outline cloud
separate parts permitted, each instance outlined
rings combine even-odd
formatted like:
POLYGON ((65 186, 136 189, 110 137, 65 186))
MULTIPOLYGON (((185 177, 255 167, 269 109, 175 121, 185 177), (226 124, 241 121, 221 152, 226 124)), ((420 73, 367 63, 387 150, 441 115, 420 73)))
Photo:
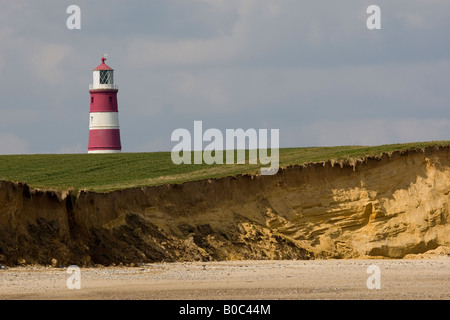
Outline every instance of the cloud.
POLYGON ((35 43, 33 46, 33 52, 30 56, 30 60, 29 61, 34 75, 38 81, 43 81, 54 86, 62 81, 68 77, 61 65, 61 63, 64 59, 71 51, 71 46, 52 43, 47 44, 41 43, 35 43))
POLYGON ((67 154, 74 154, 83 153, 87 153, 87 147, 84 146, 84 147, 79 143, 75 144, 77 145, 69 146, 63 146, 58 153, 67 154))
MULTIPOLYGON (((12 36, 13 34, 13 30, 14 29, 9 26, 5 25, 0 27, 0 43, 6 44, 7 43, 11 45, 11 44, 13 40, 12 36)), ((0 71, 2 71, 2 69, 5 65, 5 61, 7 52, 9 47, 5 45, 1 45, 3 46, 0 46, 0 71)))
MULTIPOLYGON (((214 112, 221 113, 221 110, 225 111, 230 102, 227 94, 224 81, 226 81, 223 76, 215 74, 213 75, 188 73, 188 72, 174 74, 173 80, 174 78, 173 85, 176 91, 180 93, 181 96, 198 98, 202 100, 197 107, 193 106, 188 110, 193 111, 208 111, 204 109, 214 110, 214 112)), ((177 111, 182 112, 186 112, 185 106, 179 105, 181 106, 177 106, 177 111)))
MULTIPOLYGON (((448 107, 450 92, 445 90, 447 76, 450 72, 450 62, 440 61, 435 63, 421 64, 408 64, 377 66, 345 66, 336 68, 304 67, 292 68, 212 68, 190 71, 167 73, 163 77, 159 75, 150 75, 152 86, 158 94, 162 88, 173 94, 166 97, 166 102, 171 104, 176 111, 183 114, 221 115, 226 114, 242 115, 249 113, 256 116, 269 113, 271 117, 290 122, 293 114, 299 119, 364 117, 397 116, 411 117, 420 114, 425 115, 443 113, 448 107)), ((148 108, 147 104, 139 107, 148 108)))
POLYGON ((366 6, 373 4, 370 0, 328 1, 215 0, 113 1, 107 5, 93 1, 79 0, 82 11, 82 29, 76 32, 66 29, 66 9, 69 3, 44 0, 37 2, 23 0, 2 3, 0 31, 0 126, 14 138, 27 137, 29 152, 86 152, 81 147, 87 139, 89 104, 88 84, 92 81, 92 71, 103 53, 110 53, 108 63, 116 70, 115 79, 120 89, 118 96, 124 150, 171 149, 170 128, 190 127, 193 120, 204 120, 209 127, 224 128, 279 128, 282 141, 298 146, 322 143, 382 143, 397 139, 444 138, 449 135, 446 124, 440 124, 436 119, 448 119, 449 100, 448 77, 450 73, 449 42, 445 41, 449 27, 448 15, 450 2, 446 0, 376 0, 382 10, 382 31, 369 32, 366 27, 366 6), (428 124, 428 131, 414 131, 409 128, 428 124), (362 132, 360 137, 351 136, 353 131, 362 132), (328 125, 337 133, 326 131, 328 125))
POLYGON ((300 140, 302 145, 315 146, 363 145, 377 145, 394 143, 398 143, 441 140, 450 134, 450 120, 433 118, 427 119, 415 118, 393 119, 388 118, 376 119, 365 118, 365 119, 319 120, 296 129, 291 128, 285 132, 280 132, 281 136, 287 138, 279 143, 285 146, 297 146, 300 140))
POLYGON ((200 65, 223 62, 231 59, 237 55, 240 50, 240 46, 236 42, 238 41, 235 36, 226 36, 216 39, 200 39, 179 40, 173 41, 156 38, 148 38, 144 36, 134 40, 129 44, 127 56, 127 60, 129 64, 135 67, 169 66, 184 65, 200 65))
POLYGON ((8 108, 5 104, 0 111, 0 125, 2 128, 9 127, 17 127, 31 124, 37 119, 39 119, 40 115, 38 109, 24 108, 14 108, 10 107, 8 108))
POLYGON ((11 133, 0 133, 0 154, 4 155, 9 154, 23 154, 28 153, 29 149, 28 148, 28 143, 27 141, 16 136, 15 134, 11 133))
MULTIPOLYGON (((205 21, 205 24, 212 25, 221 30, 215 37, 200 39, 193 37, 178 38, 140 35, 133 38, 128 47, 127 60, 130 65, 152 67, 197 65, 208 66, 220 64, 225 64, 249 58, 260 53, 256 51, 269 47, 274 39, 280 39, 280 30, 273 32, 272 27, 277 27, 272 24, 284 20, 283 14, 290 10, 270 1, 216 1, 202 0, 198 2, 207 4, 217 11, 227 14, 231 12, 236 12, 238 18, 230 24, 226 24, 228 30, 223 30, 223 26, 215 25, 214 21, 205 21)), ((282 38, 287 38, 296 31, 292 30, 282 38)), ((294 22, 294 16, 290 15, 289 20, 294 22)))

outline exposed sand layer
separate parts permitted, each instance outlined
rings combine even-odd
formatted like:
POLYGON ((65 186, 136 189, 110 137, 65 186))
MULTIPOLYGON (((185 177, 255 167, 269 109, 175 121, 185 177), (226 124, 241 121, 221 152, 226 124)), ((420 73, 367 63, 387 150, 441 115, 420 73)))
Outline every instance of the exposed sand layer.
POLYGON ((85 266, 171 261, 206 261, 256 259, 303 259, 384 257, 389 258, 409 258, 413 256, 450 254, 450 147, 432 147, 337 163, 332 161, 280 169, 275 176, 256 176, 246 175, 155 187, 127 189, 107 193, 34 190, 24 184, 0 181, 0 265, 36 264, 62 266, 73 264, 85 266))
POLYGON ((181 299, 237 299, 241 300, 260 299, 276 300, 281 299, 399 299, 450 299, 450 258, 429 260, 360 260, 266 261, 198 262, 151 264, 133 268, 81 268, 81 289, 68 290, 66 282, 69 276, 64 268, 24 267, 0 270, 0 299, 162 299, 166 300, 181 299), (367 280, 371 275, 366 271, 371 264, 380 267, 380 289, 367 289, 367 280))

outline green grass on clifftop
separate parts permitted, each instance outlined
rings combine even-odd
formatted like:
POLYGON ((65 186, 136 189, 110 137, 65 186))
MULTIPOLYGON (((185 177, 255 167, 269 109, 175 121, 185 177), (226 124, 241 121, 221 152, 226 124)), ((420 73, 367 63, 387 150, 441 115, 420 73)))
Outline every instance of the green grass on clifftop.
MULTIPOLYGON (((50 189, 86 189, 101 192, 134 187, 151 186, 176 183, 235 175, 245 173, 258 173, 261 165, 204 165, 176 165, 171 162, 170 152, 155 152, 149 153, 93 154, 56 154, 34 155, 0 155, 0 180, 27 182, 30 187, 50 189)), ((311 147, 307 148, 288 148, 280 149, 280 167, 291 165, 332 160, 339 160, 369 156, 374 156, 386 152, 431 146, 437 146, 450 145, 450 141, 438 141, 434 142, 428 142, 374 146, 311 147)))

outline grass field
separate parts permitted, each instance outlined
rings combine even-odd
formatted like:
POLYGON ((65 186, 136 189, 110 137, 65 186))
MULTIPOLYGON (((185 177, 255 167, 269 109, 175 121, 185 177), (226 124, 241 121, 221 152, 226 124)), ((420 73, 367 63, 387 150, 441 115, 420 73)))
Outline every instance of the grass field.
MULTIPOLYGON (((260 165, 239 164, 229 165, 184 165, 174 165, 171 160, 170 152, 156 152, 150 153, 94 154, 55 154, 33 155, 0 155, 0 180, 25 182, 31 187, 53 189, 84 189, 102 192, 133 187, 152 186, 228 176, 246 173, 259 173, 260 165)), ((437 146, 450 145, 450 141, 436 141, 432 142, 425 142, 376 146, 350 146, 328 147, 290 148, 280 149, 280 167, 291 165, 324 161, 333 159, 338 160, 376 155, 386 152, 431 146, 437 146)))

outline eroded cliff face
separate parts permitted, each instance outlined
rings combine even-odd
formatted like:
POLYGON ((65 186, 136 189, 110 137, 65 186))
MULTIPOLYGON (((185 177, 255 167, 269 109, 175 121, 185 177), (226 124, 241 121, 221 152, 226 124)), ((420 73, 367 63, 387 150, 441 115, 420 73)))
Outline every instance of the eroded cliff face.
POLYGON ((401 258, 427 253, 450 253, 449 195, 450 191, 450 151, 448 147, 413 150, 339 163, 329 162, 282 168, 276 176, 241 176, 155 187, 128 189, 106 193, 32 190, 25 184, 0 181, 0 263, 8 264, 27 263, 52 264, 75 264, 82 265, 174 261, 243 259, 302 259, 380 257, 401 258))

